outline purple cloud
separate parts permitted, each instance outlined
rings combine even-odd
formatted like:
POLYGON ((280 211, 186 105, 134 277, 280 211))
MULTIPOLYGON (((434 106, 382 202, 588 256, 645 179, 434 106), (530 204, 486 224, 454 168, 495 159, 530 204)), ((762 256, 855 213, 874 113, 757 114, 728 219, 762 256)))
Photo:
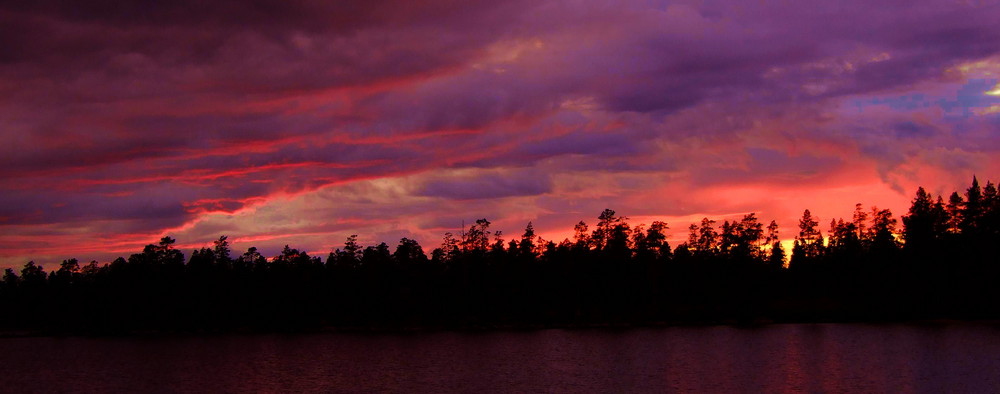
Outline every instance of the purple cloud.
POLYGON ((267 248, 301 238, 306 250, 323 250, 352 232, 371 237, 403 235, 433 244, 452 222, 486 216, 513 234, 530 220, 549 233, 608 207, 648 217, 733 213, 758 204, 779 215, 787 214, 765 197, 767 191, 805 196, 782 205, 829 203, 797 188, 813 187, 833 197, 842 191, 874 190, 871 196, 906 202, 905 192, 920 183, 934 190, 954 187, 945 178, 997 172, 999 103, 991 92, 1000 78, 1000 31, 994 20, 1000 5, 930 1, 877 3, 855 1, 782 4, 724 1, 528 2, 267 1, 255 2, 94 2, 48 1, 0 5, 0 188, 0 236, 18 241, 3 244, 0 266, 20 265, 27 258, 52 258, 77 251, 107 258, 82 245, 91 237, 121 246, 140 245, 170 230, 196 245, 226 232, 267 248))

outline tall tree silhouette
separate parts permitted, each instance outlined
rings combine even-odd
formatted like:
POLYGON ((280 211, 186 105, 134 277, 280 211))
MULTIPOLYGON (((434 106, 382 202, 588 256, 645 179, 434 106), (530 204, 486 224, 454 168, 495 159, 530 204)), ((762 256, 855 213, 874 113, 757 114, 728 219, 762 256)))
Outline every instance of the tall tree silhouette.
POLYGON ((977 178, 974 175, 971 186, 965 191, 965 201, 963 206, 961 218, 959 220, 959 230, 968 237, 975 239, 979 237, 980 233, 979 229, 985 212, 983 193, 977 178))
POLYGON ((983 215, 981 219, 981 231, 987 239, 995 241, 1000 239, 1000 194, 995 184, 988 182, 983 191, 983 215))
POLYGON ((765 237, 765 244, 770 246, 767 253, 767 259, 768 265, 774 269, 784 268, 786 255, 780 241, 780 234, 779 227, 776 221, 772 220, 767 227, 767 234, 765 237))
POLYGON ((518 255, 523 259, 527 259, 529 260, 534 259, 536 246, 535 243, 536 235, 534 229, 533 223, 529 221, 521 237, 520 243, 518 245, 518 255))
POLYGON ((584 250, 589 249, 592 244, 592 241, 589 232, 588 225, 583 221, 581 221, 574 226, 574 247, 579 250, 584 250))
POLYGON ((924 187, 919 187, 912 201, 907 215, 903 216, 904 229, 903 238, 907 245, 913 248, 928 248, 936 245, 938 240, 947 230, 947 219, 942 206, 935 202, 933 196, 925 191, 924 187))
POLYGON ((965 201, 957 192, 953 192, 949 197, 948 202, 945 208, 949 220, 947 220, 949 233, 954 234, 960 234, 965 221, 964 216, 964 211, 965 201))
POLYGON ((824 248, 822 235, 818 227, 818 220, 812 216, 810 211, 807 208, 799 221, 799 232, 794 241, 792 255, 789 267, 797 269, 807 268, 808 266, 817 262, 822 253, 824 248))

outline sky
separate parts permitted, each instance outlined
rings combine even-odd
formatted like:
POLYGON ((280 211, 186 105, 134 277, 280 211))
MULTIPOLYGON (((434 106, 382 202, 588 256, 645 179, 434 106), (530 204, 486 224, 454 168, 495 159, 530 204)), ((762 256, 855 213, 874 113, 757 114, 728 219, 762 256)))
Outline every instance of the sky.
POLYGON ((563 240, 581 219, 593 226, 603 208, 612 208, 635 224, 667 221, 674 244, 686 237, 686 225, 703 217, 726 221, 754 211, 763 221, 777 220, 786 239, 795 235, 797 220, 808 207, 825 228, 830 219, 850 216, 856 202, 904 214, 918 185, 937 195, 965 189, 975 174, 982 181, 1000 179, 1000 4, 995 1, 723 1, 477 1, 473 0, 383 1, 52 1, 0 2, 0 267, 19 267, 31 259, 53 269, 63 258, 109 262, 169 234, 186 254, 227 234, 237 254, 254 245, 270 257, 286 245, 323 257, 354 233, 364 245, 414 238, 429 252, 446 232, 460 233, 462 225, 485 217, 509 239, 520 236, 529 220, 544 239, 563 240))

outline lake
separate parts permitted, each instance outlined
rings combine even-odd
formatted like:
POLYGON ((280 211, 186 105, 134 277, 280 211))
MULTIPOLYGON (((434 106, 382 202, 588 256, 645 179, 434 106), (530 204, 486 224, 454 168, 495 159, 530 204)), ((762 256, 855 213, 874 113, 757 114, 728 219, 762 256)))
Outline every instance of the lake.
POLYGON ((368 334, 248 335, 184 337, 66 338, 0 338, 0 390, 7 392, 462 392, 560 393, 568 392, 1000 392, 1000 325, 979 323, 919 325, 793 324, 742 328, 725 326, 649 328, 618 330, 595 329, 482 332, 440 332, 401 334, 368 334))

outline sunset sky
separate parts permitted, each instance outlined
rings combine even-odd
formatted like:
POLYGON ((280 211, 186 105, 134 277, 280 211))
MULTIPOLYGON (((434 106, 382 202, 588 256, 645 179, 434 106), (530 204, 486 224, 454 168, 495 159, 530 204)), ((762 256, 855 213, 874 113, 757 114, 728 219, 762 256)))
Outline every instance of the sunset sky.
POLYGON ((364 245, 415 237, 429 253, 447 232, 486 217, 510 240, 531 220, 542 237, 561 241, 581 219, 592 225, 603 208, 612 208, 635 224, 668 221, 675 246, 691 222, 706 217, 725 221, 753 211, 766 222, 776 218, 785 237, 791 237, 804 208, 819 216, 824 233, 831 218, 850 216, 856 202, 904 214, 918 185, 937 195, 966 187, 974 175, 997 182, 1000 171, 1000 4, 993 1, 447 1, 43 1, 0 4, 0 267, 18 267, 32 259, 53 270, 65 258, 105 261, 137 252, 166 234, 177 239, 185 254, 228 234, 237 254, 254 245, 272 257, 286 244, 323 257, 354 233, 364 245))

